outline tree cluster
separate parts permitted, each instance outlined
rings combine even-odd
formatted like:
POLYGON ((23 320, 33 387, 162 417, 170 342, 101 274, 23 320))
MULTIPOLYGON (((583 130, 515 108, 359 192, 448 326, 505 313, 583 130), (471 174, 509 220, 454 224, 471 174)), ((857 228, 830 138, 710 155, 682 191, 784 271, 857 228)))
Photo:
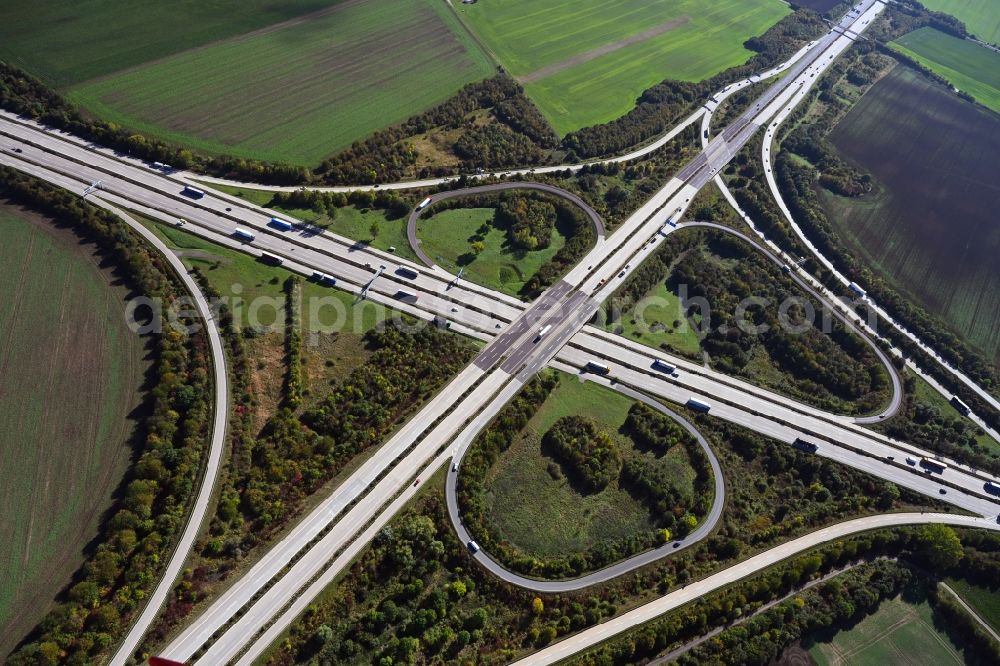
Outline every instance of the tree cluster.
POLYGON ((548 248, 556 220, 555 206, 549 200, 523 196, 506 197, 500 204, 495 213, 495 225, 506 229, 508 241, 512 247, 524 250, 534 250, 548 248))
POLYGON ((678 489, 662 467, 652 465, 641 457, 629 458, 622 467, 620 484, 646 503, 657 524, 670 530, 672 535, 684 537, 696 523, 699 517, 708 513, 712 500, 712 485, 711 466, 705 453, 692 435, 674 420, 638 401, 631 407, 623 428, 640 449, 648 449, 662 456, 675 446, 682 446, 695 473, 694 494, 690 496, 678 489))
POLYGON ((611 435, 602 429, 591 419, 581 416, 568 416, 560 419, 546 432, 542 439, 543 451, 560 461, 569 472, 569 476, 577 480, 587 492, 599 492, 620 475, 623 462, 621 453, 611 435))
MULTIPOLYGON (((524 95, 520 85, 509 76, 499 75, 480 82, 467 85, 455 95, 436 107, 410 118, 399 125, 379 131, 363 141, 356 142, 348 149, 324 161, 316 171, 317 178, 329 184, 370 184, 399 180, 416 167, 417 152, 408 139, 435 129, 467 129, 454 147, 456 154, 467 162, 467 166, 486 168, 502 167, 543 161, 542 147, 550 144, 552 131, 547 122, 524 95), (477 127, 468 117, 475 110, 494 110, 499 122, 477 127), (514 113, 524 113, 516 122, 508 122, 514 113)), ((417 173, 422 177, 452 174, 452 168, 440 167, 432 169, 424 168, 417 173)))
POLYGON ((888 377, 872 350, 857 336, 847 331, 839 322, 833 323, 829 334, 823 333, 822 305, 801 293, 789 279, 780 276, 778 268, 742 241, 719 231, 697 230, 670 236, 615 294, 615 315, 629 311, 660 282, 677 294, 686 293, 687 301, 681 303, 687 317, 701 316, 702 349, 708 353, 714 366, 730 373, 746 373, 752 360, 762 351, 792 380, 785 388, 838 408, 838 401, 857 403, 865 407, 877 405, 888 386, 888 377), (740 302, 751 297, 767 299, 767 305, 747 307, 741 313, 740 302), (710 307, 710 318, 691 302, 704 298, 710 307), (789 322, 797 328, 791 329, 782 322, 781 305, 794 304, 785 310, 789 322), (810 325, 809 310, 815 314, 810 325))
MULTIPOLYGON (((211 411, 210 359, 204 332, 186 335, 169 328, 150 339, 155 361, 136 457, 92 551, 71 585, 22 646, 6 662, 14 665, 67 663, 78 664, 93 663, 114 644, 154 584, 175 536, 185 521, 188 501, 194 488, 208 434, 211 411)), ((0 167, 0 195, 71 226, 82 239, 94 243, 137 293, 170 303, 185 292, 159 255, 113 214, 94 207, 75 195, 5 167, 0 167)))

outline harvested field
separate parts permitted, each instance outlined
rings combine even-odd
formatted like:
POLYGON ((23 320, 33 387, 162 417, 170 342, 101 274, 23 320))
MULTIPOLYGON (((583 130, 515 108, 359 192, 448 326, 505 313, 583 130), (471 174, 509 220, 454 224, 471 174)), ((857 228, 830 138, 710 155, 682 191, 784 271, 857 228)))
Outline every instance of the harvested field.
POLYGON ((402 120, 449 97, 463 85, 489 76, 494 68, 443 3, 429 3, 422 0, 345 0, 331 11, 223 41, 73 88, 69 97, 99 116, 156 136, 210 152, 281 161, 308 166, 383 127, 402 120))
POLYGON ((482 2, 457 7, 459 14, 511 74, 526 78, 526 91, 559 134, 611 120, 629 111, 642 91, 665 79, 698 81, 746 61, 753 54, 742 46, 748 38, 761 34, 792 10, 779 0, 719 0, 709 3, 698 0, 621 0, 612 3, 599 0, 552 0, 543 3, 532 0, 507 0, 503 2, 482 2))
POLYGON ((1000 54, 973 42, 960 39, 930 28, 922 28, 905 35, 891 43, 892 48, 914 59, 949 81, 954 87, 967 93, 989 108, 1000 113, 1000 54))
POLYGON ((809 653, 820 666, 883 666, 887 664, 933 664, 937 666, 966 664, 957 645, 935 627, 930 606, 925 599, 910 601, 902 598, 884 601, 875 613, 866 617, 850 628, 821 639, 810 647, 809 653))
POLYGON ((921 4, 930 10, 943 12, 954 16, 965 23, 967 30, 981 40, 996 44, 1000 43, 1000 5, 994 0, 920 0, 921 4))
POLYGON ((1000 276, 996 259, 1000 250, 1000 229, 995 212, 1000 208, 1000 118, 957 97, 906 67, 897 67, 861 99, 830 134, 832 142, 844 156, 877 178, 879 190, 859 199, 841 198, 821 191, 829 216, 851 248, 891 280, 897 288, 940 317, 969 342, 1000 363, 1000 276))
POLYGON ((96 534, 130 461, 129 439, 134 425, 131 415, 140 404, 140 390, 147 367, 142 339, 127 329, 124 316, 126 291, 109 271, 99 268, 99 259, 69 231, 54 228, 50 222, 9 207, 0 207, 0 225, 4 230, 4 242, 0 247, 0 275, 6 287, 0 295, 0 457, 0 503, 5 509, 0 528, 0 662, 48 610, 55 595, 71 581, 71 576, 84 560, 83 549, 96 534))

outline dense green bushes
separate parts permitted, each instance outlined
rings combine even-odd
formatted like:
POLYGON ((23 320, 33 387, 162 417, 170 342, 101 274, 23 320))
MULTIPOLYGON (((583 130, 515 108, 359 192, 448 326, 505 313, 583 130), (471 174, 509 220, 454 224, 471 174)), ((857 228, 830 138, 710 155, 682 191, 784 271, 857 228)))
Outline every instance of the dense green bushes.
MULTIPOLYGON (((204 332, 187 335, 168 327, 149 341, 155 360, 148 400, 148 415, 144 417, 135 462, 93 551, 69 590, 7 663, 17 665, 60 663, 77 664, 92 663, 115 644, 133 614, 156 583, 179 528, 184 524, 208 435, 212 398, 209 370, 211 363, 204 332)), ((161 256, 112 214, 92 206, 77 196, 4 167, 0 167, 0 195, 54 218, 58 223, 69 225, 82 239, 95 243, 136 292, 169 305, 185 292, 161 256)))
POLYGON ((599 492, 619 476, 623 463, 621 453, 609 434, 601 429, 593 420, 580 416, 568 416, 560 419, 546 432, 542 439, 543 450, 562 462, 569 471, 571 477, 577 479, 588 492, 599 492))
POLYGON ((517 196, 504 198, 495 212, 494 225, 506 229, 508 241, 513 247, 526 250, 544 249, 550 245, 552 232, 555 226, 556 216, 555 206, 549 200, 517 196))
POLYGON ((834 409, 855 407, 860 410, 875 409, 886 396, 889 378, 873 351, 862 339, 831 319, 829 333, 824 333, 823 305, 799 291, 789 279, 778 276, 778 268, 743 241, 718 230, 694 230, 671 235, 614 295, 612 318, 635 316, 631 310, 660 282, 681 297, 690 317, 700 316, 701 348, 710 355, 713 366, 724 371, 750 376, 763 351, 785 378, 777 388, 798 397, 810 397, 815 404, 834 409), (693 305, 703 299, 710 311, 693 305), (744 299, 765 299, 756 303, 744 299))

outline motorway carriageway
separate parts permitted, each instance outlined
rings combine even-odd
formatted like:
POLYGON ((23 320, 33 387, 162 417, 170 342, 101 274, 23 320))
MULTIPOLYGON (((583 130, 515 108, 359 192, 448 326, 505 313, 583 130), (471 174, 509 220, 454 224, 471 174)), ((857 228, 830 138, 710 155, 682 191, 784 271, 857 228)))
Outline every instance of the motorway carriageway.
MULTIPOLYGON (((752 391, 767 398, 774 401, 783 401, 795 405, 794 401, 774 395, 745 383, 738 380, 733 380, 722 375, 716 375, 715 381, 721 381, 731 386, 737 387, 744 390, 752 391)), ((160 202, 161 207, 169 206, 176 203, 187 204, 186 208, 172 211, 173 214, 186 215, 190 218, 194 218, 200 211, 189 209, 193 204, 189 203, 185 198, 174 195, 172 200, 169 196, 166 197, 166 203, 160 202), (181 201, 174 201, 178 199, 181 201)), ((685 377, 689 379, 697 379, 699 373, 705 373, 705 371, 692 364, 687 363, 678 359, 671 359, 680 367, 688 371, 685 377)), ((454 313, 447 312, 451 309, 449 305, 453 302, 448 300, 444 300, 437 306, 437 311, 441 316, 454 318, 454 313)), ((709 395, 713 394, 710 380, 707 384, 704 382, 700 385, 689 381, 687 384, 688 388, 705 392, 709 395)), ((604 338, 619 344, 625 344, 629 341, 624 341, 618 337, 602 331, 595 331, 590 331, 591 335, 606 337, 604 338)), ((368 270, 360 270, 360 256, 352 260, 357 261, 356 267, 356 271, 360 274, 354 278, 359 283, 371 275, 368 270)), ((516 315, 518 308, 524 306, 514 299, 507 296, 507 301, 516 306, 504 314, 512 318, 516 315)), ((239 245, 226 236, 223 236, 230 227, 224 224, 227 229, 219 232, 219 237, 212 239, 220 242, 239 245)), ((209 203, 220 212, 226 216, 225 209, 227 201, 218 201, 210 200, 209 203)), ((260 225, 260 231, 266 230, 266 221, 270 219, 270 215, 266 213, 260 213, 258 221, 255 223, 260 225)), ((815 415, 824 415, 818 410, 813 410, 804 406, 796 405, 794 408, 811 412, 815 415)), ((496 303, 484 304, 484 311, 494 311, 502 309, 495 307, 496 303)), ((483 329, 489 330, 489 322, 494 321, 486 317, 486 321, 480 321, 483 325, 483 329)), ((380 260, 393 261, 391 257, 385 255, 376 257, 380 260)), ((634 343, 631 343, 649 355, 650 350, 634 343)), ((434 282, 440 287, 441 282, 444 278, 438 279, 435 277, 429 281, 434 282)), ((468 295, 473 298, 476 298, 482 292, 474 292, 468 295)), ((586 334, 579 336, 585 339, 581 344, 587 345, 586 334)), ((394 286, 390 286, 388 293, 390 297, 394 290, 394 286)), ((166 187, 173 188, 173 184, 167 181, 166 187)), ((357 245, 350 241, 344 241, 345 245, 349 243, 352 246, 357 245)), ((427 298, 421 301, 422 305, 427 305, 427 298)), ((103 172, 96 172, 90 175, 97 176, 103 172)), ((338 272, 338 270, 332 269, 326 269, 331 272, 338 272)), ((198 206, 205 206, 205 203, 199 202, 198 206)), ((213 217, 210 222, 218 223, 213 217)), ((129 205, 129 201, 125 201, 123 205, 129 205)), ((574 338, 573 343, 577 344, 577 338, 574 338)), ((915 455, 919 455, 923 452, 914 452, 915 455)), ((248 212, 242 209, 240 214, 248 212)), ((469 312, 463 308, 462 313, 469 312)), ((355 253, 364 256, 368 255, 361 253, 355 253)), ((465 293, 460 296, 465 299, 465 293)), ((745 405, 745 400, 739 402, 745 405)), ((316 242, 315 238, 310 241, 316 242)), ((72 184, 67 186, 72 188, 72 184)), ((275 248, 269 248, 268 249, 275 250, 275 248)), ((462 290, 466 289, 463 286, 462 290)))
MULTIPOLYGON (((671 359, 677 361, 678 366, 687 371, 684 376, 688 380, 686 384, 687 388, 695 390, 713 395, 712 385, 712 380, 698 384, 699 373, 704 373, 705 371, 692 364, 687 363, 678 359, 671 359)), ((767 397, 767 399, 776 401, 781 400, 794 404, 794 402, 787 399, 776 396, 767 392, 747 384, 721 376, 718 376, 715 381, 719 381, 720 378, 728 384, 746 390, 750 390, 767 397)), ((604 337, 606 341, 623 345, 627 342, 618 337, 602 331, 594 331, 590 334, 599 337, 604 337)), ((452 301, 444 301, 438 309, 441 315, 447 317, 453 314, 445 311, 445 307, 450 310, 447 306, 452 301)), ((652 353, 650 350, 634 343, 631 343, 647 355, 643 360, 649 359, 648 355, 652 353)), ((259 224, 264 225, 269 218, 269 214, 259 214, 259 224)), ((234 243, 233 240, 223 236, 213 239, 222 242, 234 243)), ((224 211, 226 201, 214 202, 217 207, 224 211)), ((746 404, 746 400, 742 400, 740 396, 734 396, 734 401, 738 404, 746 404)), ((804 411, 811 412, 816 415, 824 414, 818 410, 812 410, 806 407, 804 411)), ((183 211, 173 211, 186 214, 190 217, 194 217, 190 211, 181 210, 183 211)), ((362 276, 370 276, 370 273, 366 271, 361 271, 362 276)), ((585 339, 582 344, 587 345, 586 334, 579 336, 585 339)), ((516 308, 507 315, 516 316, 516 308)), ((605 351, 606 354, 612 355, 616 353, 613 349, 609 352, 605 351)), ((524 307, 514 299, 509 299, 519 306, 524 307)), ((803 409, 804 406, 796 405, 796 409, 803 409)), ((923 452, 914 451, 914 455, 919 455, 923 452)), ((573 344, 577 344, 577 338, 574 337, 573 344)), ((185 199, 181 199, 181 203, 187 203, 185 199)), ((427 298, 420 302, 426 304, 427 298)), ((357 279, 360 282, 365 278, 363 277, 357 279)), ((380 259, 388 259, 388 257, 380 257, 380 259)), ((127 200, 124 205, 129 205, 127 200)), ((788 420, 794 421, 794 417, 788 420)), ((67 186, 72 188, 72 184, 67 186)), ((496 308, 488 308, 492 310, 496 308)), ((605 344, 605 348, 609 345, 605 344)), ((390 288, 390 293, 393 291, 390 288)), ((873 436, 868 434, 869 437, 873 436)))

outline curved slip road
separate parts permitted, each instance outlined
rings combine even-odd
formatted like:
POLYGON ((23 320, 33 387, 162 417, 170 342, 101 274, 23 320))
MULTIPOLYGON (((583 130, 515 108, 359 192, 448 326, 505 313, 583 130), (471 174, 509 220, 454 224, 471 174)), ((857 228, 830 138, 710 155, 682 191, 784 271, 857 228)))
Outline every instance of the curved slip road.
MULTIPOLYGON (((784 122, 796 106, 804 99, 808 90, 808 86, 798 92, 786 106, 782 108, 766 131, 762 147, 762 162, 765 167, 765 178, 769 188, 783 216, 792 228, 798 238, 814 256, 818 262, 832 274, 846 289, 851 281, 837 269, 834 265, 807 236, 795 220, 785 202, 777 185, 773 170, 771 143, 776 131, 784 122)), ((865 304, 877 312, 878 316, 915 344, 943 369, 969 388, 994 409, 1000 412, 1000 400, 981 387, 957 368, 946 362, 943 357, 900 323, 884 309, 866 297, 865 304)), ((951 393, 929 374, 921 370, 911 358, 905 360, 907 366, 926 381, 947 399, 951 399, 951 393)), ((986 424, 982 418, 974 414, 968 416, 995 440, 1000 442, 1000 434, 986 424)), ((821 285, 817 286, 828 294, 832 300, 838 298, 821 285)))
POLYGON ((982 518, 934 513, 896 513, 861 518, 826 527, 770 549, 710 576, 687 585, 640 607, 568 637, 546 648, 515 662, 516 666, 537 666, 551 664, 591 648, 624 632, 759 572, 784 560, 829 542, 879 528, 935 523, 963 527, 981 528, 997 531, 1000 527, 995 521, 982 518))
POLYGON ((423 252, 416 230, 417 222, 423 213, 436 203, 450 199, 509 190, 522 189, 541 191, 568 200, 584 211, 594 226, 599 243, 605 238, 605 229, 603 221, 599 214, 581 198, 575 194, 556 186, 543 183, 527 181, 529 182, 508 182, 477 186, 434 194, 432 203, 428 207, 414 209, 409 216, 407 224, 407 236, 410 247, 423 263, 432 268, 436 266, 435 262, 423 252))
MULTIPOLYGON (((526 577, 508 569, 481 549, 472 556, 475 561, 495 576, 509 583, 539 592, 554 593, 574 591, 607 581, 692 546, 711 534, 722 515, 725 502, 725 486, 721 466, 706 439, 691 423, 659 402, 634 389, 599 379, 597 382, 645 404, 675 420, 693 436, 706 454, 712 469, 714 484, 714 500, 709 513, 697 528, 684 538, 671 541, 658 547, 635 555, 610 566, 577 578, 561 580, 543 580, 526 577)), ((452 524, 462 543, 467 543, 473 539, 462 523, 458 506, 456 489, 458 473, 454 466, 459 465, 472 442, 470 441, 456 451, 446 479, 446 501, 452 524)))
POLYGON ((202 479, 185 527, 175 547, 158 585, 148 597, 142 611, 109 663, 115 666, 121 666, 129 661, 150 626, 156 618, 188 557, 204 521, 220 467, 228 421, 228 377, 221 336, 209 306, 198 284, 188 273, 180 259, 151 231, 116 207, 97 198, 92 198, 91 202, 114 213, 161 253, 193 297, 200 317, 205 323, 213 364, 213 380, 215 388, 212 434, 202 479))
MULTIPOLYGON (((877 415, 854 418, 854 422, 860 424, 877 423, 895 414, 902 404, 903 392, 901 379, 897 370, 887 355, 875 341, 868 336, 866 332, 849 317, 838 310, 836 302, 812 287, 810 283, 799 276, 797 272, 789 270, 787 274, 799 287, 828 307, 829 311, 852 332, 859 336, 874 352, 886 369, 892 384, 892 396, 889 405, 877 415)), ((692 227, 702 227, 715 229, 735 236, 748 243, 779 267, 786 266, 783 260, 753 238, 731 227, 711 222, 690 222, 678 226, 679 228, 692 227)))

